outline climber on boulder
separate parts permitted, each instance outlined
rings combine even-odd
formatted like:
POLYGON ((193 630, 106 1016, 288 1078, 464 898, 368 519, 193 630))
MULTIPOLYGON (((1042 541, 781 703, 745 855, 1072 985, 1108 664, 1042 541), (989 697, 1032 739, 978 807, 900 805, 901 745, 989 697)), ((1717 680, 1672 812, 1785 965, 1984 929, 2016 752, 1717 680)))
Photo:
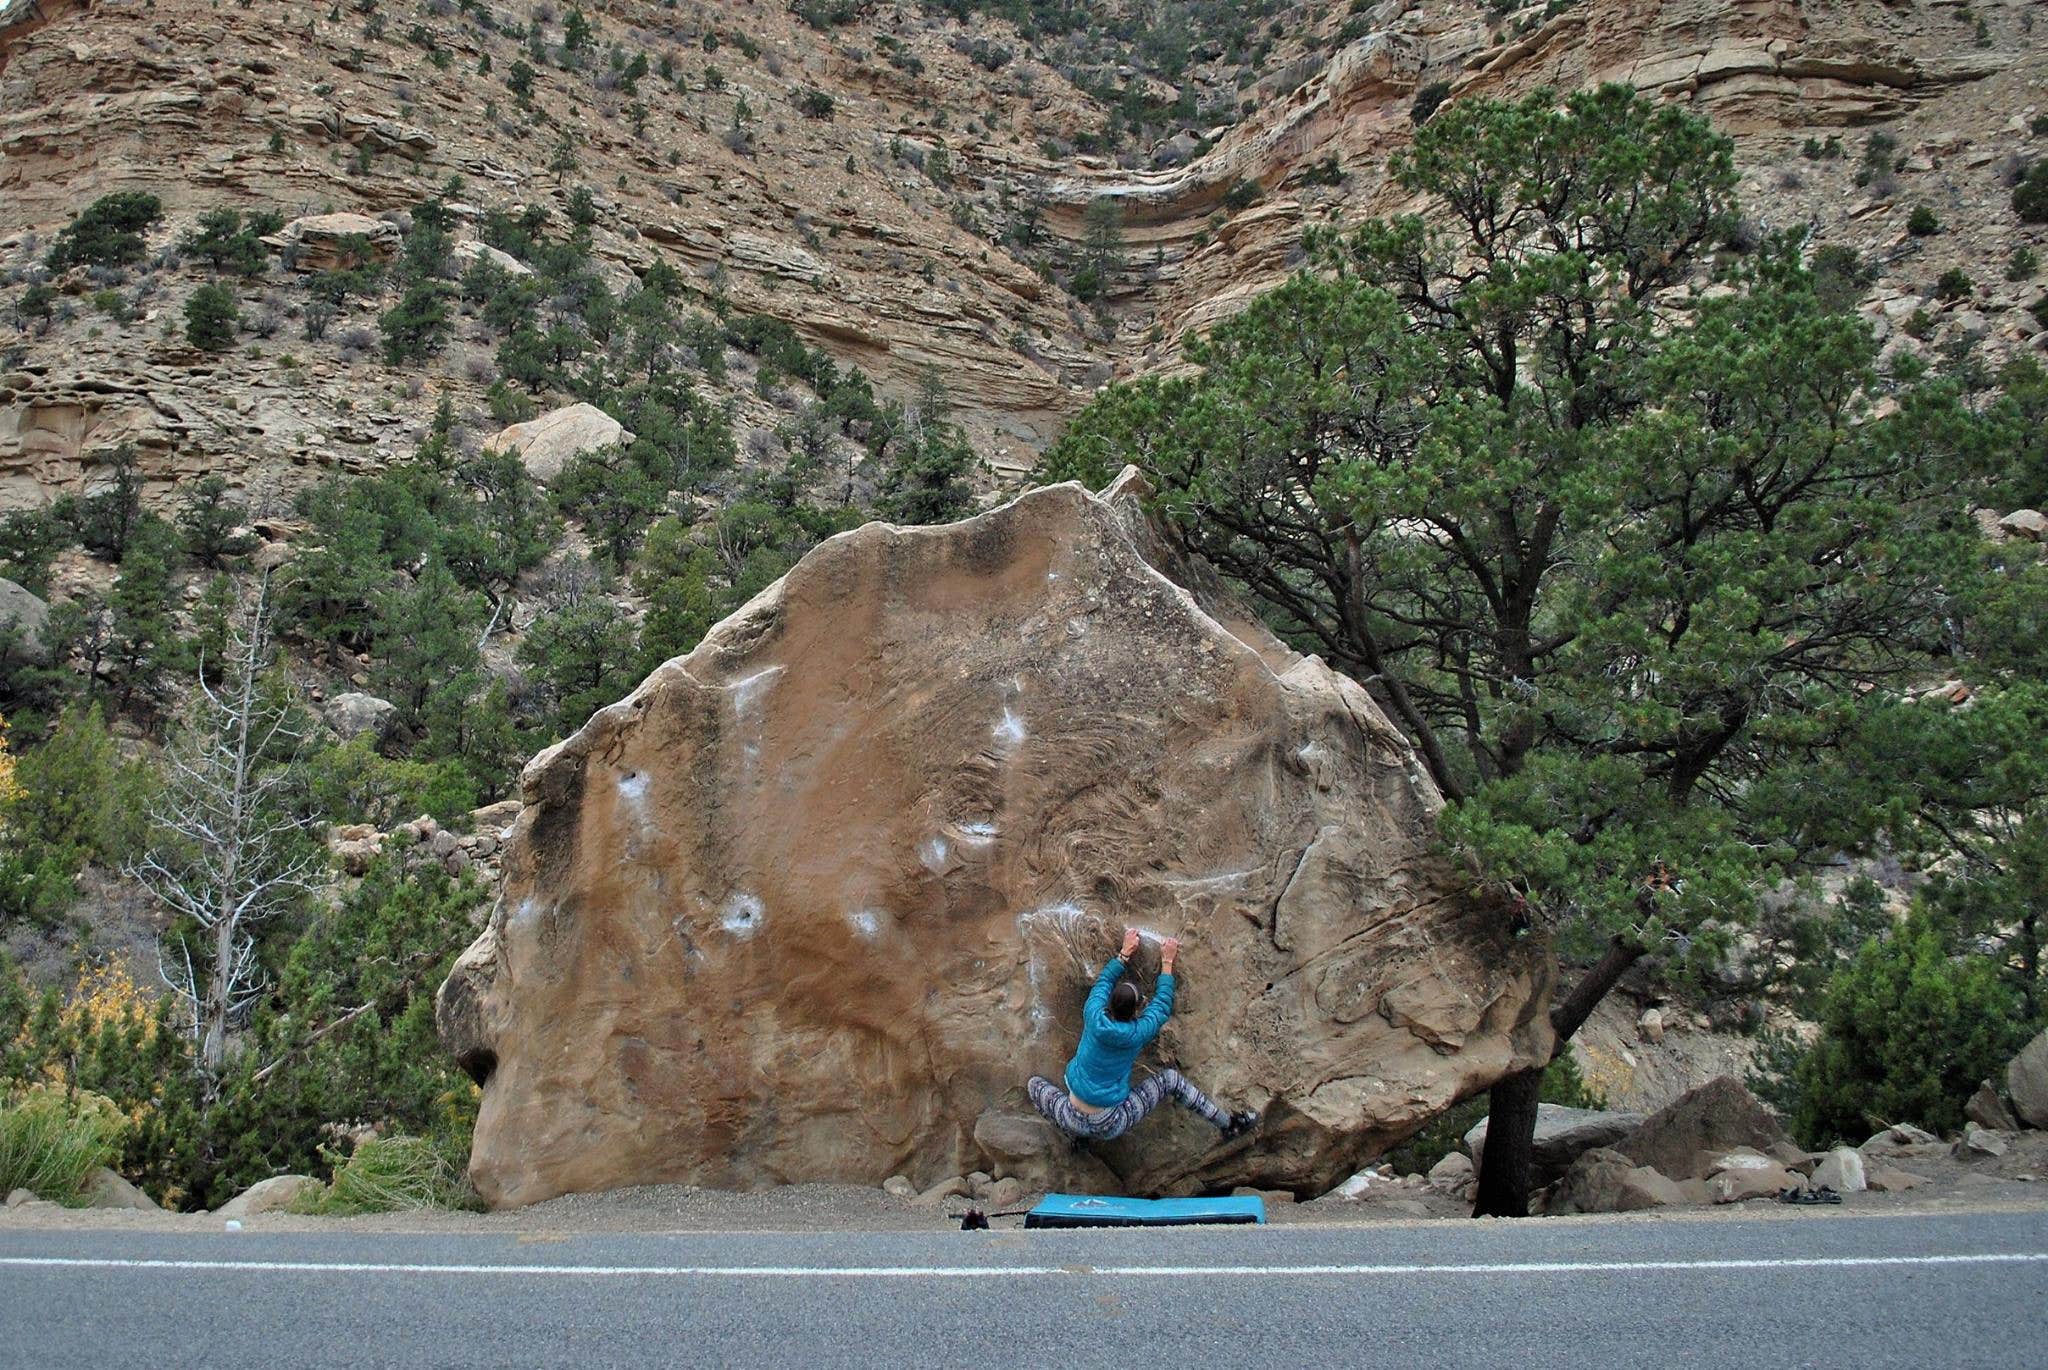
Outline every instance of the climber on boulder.
POLYGON ((1218 1128, 1226 1141, 1242 1135, 1258 1124, 1258 1114, 1250 1110, 1228 1114, 1173 1068, 1163 1069, 1133 1087, 1128 1080, 1138 1053, 1155 1038, 1172 1011, 1176 982, 1174 969, 1179 943, 1171 938, 1161 944, 1161 975, 1149 1006, 1133 981, 1124 978, 1141 939, 1138 931, 1126 929, 1120 954, 1106 962, 1086 1001, 1081 1041, 1064 1074, 1065 1089, 1042 1077, 1033 1076, 1026 1087, 1036 1109, 1066 1133, 1077 1138, 1106 1140, 1120 1136, 1154 1110, 1168 1095, 1218 1128))

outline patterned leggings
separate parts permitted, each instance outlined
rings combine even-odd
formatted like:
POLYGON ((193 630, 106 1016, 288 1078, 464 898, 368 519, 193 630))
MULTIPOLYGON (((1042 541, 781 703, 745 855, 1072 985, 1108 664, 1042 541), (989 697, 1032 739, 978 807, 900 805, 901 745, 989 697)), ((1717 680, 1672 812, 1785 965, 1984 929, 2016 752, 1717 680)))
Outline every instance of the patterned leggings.
POLYGON ((1074 1137, 1101 1140, 1115 1139, 1148 1115, 1170 1094, 1181 1104, 1220 1129, 1229 1124, 1229 1116, 1175 1069, 1166 1068, 1135 1085, 1125 1099, 1114 1107, 1092 1114, 1077 1108, 1066 1091, 1043 1077, 1032 1077, 1026 1086, 1036 1110, 1065 1132, 1074 1137))

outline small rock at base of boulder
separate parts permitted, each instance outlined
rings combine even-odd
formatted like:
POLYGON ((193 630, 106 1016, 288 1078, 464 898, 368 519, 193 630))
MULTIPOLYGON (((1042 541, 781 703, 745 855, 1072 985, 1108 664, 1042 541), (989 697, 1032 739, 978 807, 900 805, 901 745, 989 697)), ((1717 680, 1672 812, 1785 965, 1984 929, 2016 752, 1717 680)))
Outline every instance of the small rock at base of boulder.
POLYGON ((1708 1177, 1706 1183, 1713 1202, 1720 1204, 1739 1202, 1760 1198, 1775 1198, 1781 1190, 1804 1187, 1800 1177, 1767 1158, 1762 1166, 1737 1166, 1722 1170, 1708 1177))
POLYGON ((1639 1035, 1642 1040, 1653 1044, 1662 1043, 1665 1031, 1665 1024, 1661 1010, 1655 1008, 1645 1009, 1639 1018, 1637 1026, 1639 1035))
POLYGON ((1696 1167, 1702 1153, 1718 1155, 1742 1146, 1764 1152, 1777 1143, 1791 1141, 1775 1118, 1740 1082, 1724 1075, 1695 1088, 1652 1115, 1627 1136, 1613 1144, 1613 1149, 1640 1165, 1646 1165, 1664 1175, 1680 1178, 1704 1177, 1696 1167))
POLYGON ((1022 1180, 1012 1177, 992 1181, 986 1186, 984 1200, 990 1211, 1002 1211, 1014 1209, 1020 1206, 1030 1194, 1030 1189, 1022 1180))
POLYGON ((1765 1153, 1790 1170, 1803 1175, 1811 1175, 1818 1163, 1819 1157, 1787 1142, 1774 1144, 1765 1149, 1765 1153))
POLYGON ((936 1207, 950 1200, 971 1197, 972 1187, 964 1176, 956 1176, 939 1182, 917 1196, 917 1201, 922 1205, 936 1207))
POLYGON ((1850 1147, 1836 1147, 1827 1153, 1814 1168, 1811 1175, 1811 1182, 1816 1188, 1824 1186, 1840 1193, 1863 1192, 1868 1186, 1867 1169, 1861 1153, 1850 1147))
POLYGON ((6 1196, 4 1203, 5 1208, 15 1208, 36 1200, 33 1192, 25 1188, 17 1188, 10 1191, 6 1196))
POLYGON ((144 1211, 160 1211, 159 1206, 137 1187, 110 1169, 100 1166, 88 1180, 85 1189, 85 1206, 100 1209, 120 1209, 144 1211))
POLYGON ((906 1177, 899 1175, 892 1175, 883 1182, 882 1189, 893 1196, 904 1198, 917 1198, 918 1192, 915 1187, 906 1177))
POLYGON ((1461 1193, 1470 1188, 1476 1178, 1476 1170, 1470 1158, 1459 1152, 1451 1152, 1438 1161, 1429 1171, 1427 1177, 1432 1186, 1451 1193, 1461 1193))
POLYGON ((1682 1205, 1689 1202, 1685 1193, 1674 1181, 1650 1167, 1637 1165, 1628 1157, 1615 1150, 1595 1147, 1579 1156, 1548 1195, 1543 1208, 1547 1214, 1582 1214, 1627 1212, 1662 1206, 1682 1205))
POLYGON ((224 1204, 215 1216, 237 1219, 288 1209, 302 1194, 322 1188, 320 1181, 304 1174, 284 1174, 260 1181, 224 1204))
POLYGON ((1877 1165, 1866 1167, 1867 1188, 1872 1192, 1885 1193, 1897 1193, 1912 1189, 1929 1182, 1927 1177, 1888 1166, 1877 1165))
POLYGON ((1403 1183, 1386 1170, 1375 1168, 1354 1174, 1331 1191, 1331 1195, 1344 1201, 1357 1202, 1371 1196, 1386 1194, 1401 1188, 1403 1183))
POLYGON ((2009 1149, 2007 1142, 2003 1136, 1973 1123, 1967 1125, 1953 1147, 1953 1154, 1959 1159, 1995 1158, 2005 1156, 2009 1149))
POLYGON ((1964 1108, 1965 1118, 1991 1131, 2019 1131, 2022 1124, 1990 1080, 1983 1081, 1964 1108))
POLYGON ((2013 1059, 2006 1070, 2006 1094, 2019 1121, 2030 1127, 2048 1129, 2048 1029, 2033 1038, 2013 1059))
POLYGON ((1939 1138, 1915 1125, 1901 1123, 1893 1125, 1867 1139, 1858 1149, 1867 1155, 1918 1146, 1939 1145, 1939 1138))

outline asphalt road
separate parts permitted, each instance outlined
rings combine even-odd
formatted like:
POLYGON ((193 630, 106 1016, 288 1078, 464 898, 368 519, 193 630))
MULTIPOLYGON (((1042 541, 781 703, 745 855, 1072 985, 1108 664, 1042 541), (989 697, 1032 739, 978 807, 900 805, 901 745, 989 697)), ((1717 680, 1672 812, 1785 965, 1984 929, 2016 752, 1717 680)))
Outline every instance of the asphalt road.
POLYGON ((514 1236, 320 1232, 0 1231, 0 1366, 405 1366, 972 1366, 1464 1366, 1561 1367, 2048 1366, 2048 1211, 1872 1217, 1803 1212, 1738 1222, 1656 1218, 1563 1222, 1071 1232, 514 1236))

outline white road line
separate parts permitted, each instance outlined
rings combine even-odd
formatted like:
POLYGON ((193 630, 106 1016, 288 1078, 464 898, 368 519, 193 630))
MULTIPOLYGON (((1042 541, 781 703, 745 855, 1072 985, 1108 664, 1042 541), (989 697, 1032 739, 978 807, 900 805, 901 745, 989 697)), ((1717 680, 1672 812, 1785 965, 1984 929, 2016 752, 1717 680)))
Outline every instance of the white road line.
POLYGON ((1003 1266, 624 1266, 265 1261, 70 1257, 0 1257, 1 1267, 354 1274, 573 1276, 591 1278, 896 1279, 1002 1279, 1052 1277, 1157 1278, 1226 1277, 1230 1278, 1369 1277, 1412 1275, 1499 1275, 1854 1268, 2048 1263, 2048 1252, 2000 1252, 1908 1256, 1432 1264, 1394 1264, 1126 1266, 1065 1265, 1003 1266))

